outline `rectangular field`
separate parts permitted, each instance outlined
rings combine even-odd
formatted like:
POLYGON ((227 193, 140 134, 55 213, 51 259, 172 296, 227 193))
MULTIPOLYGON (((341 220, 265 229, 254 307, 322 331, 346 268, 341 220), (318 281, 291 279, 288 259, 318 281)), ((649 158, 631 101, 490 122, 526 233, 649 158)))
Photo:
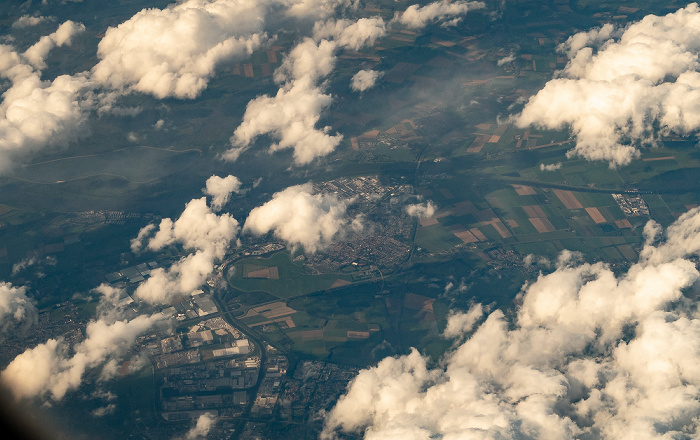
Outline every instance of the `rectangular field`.
POLYGON ((446 228, 465 243, 471 243, 479 241, 475 236, 462 225, 457 224, 450 226, 446 228))
MULTIPOLYGON (((252 270, 247 270, 245 277, 249 278, 278 279, 279 279, 279 272, 277 267, 262 267, 252 270)), ((247 266, 246 269, 250 269, 247 266)))
POLYGON ((487 239, 487 237, 477 228, 471 228, 469 231, 480 241, 486 241, 487 239))
POLYGON ((537 192, 533 188, 529 186, 513 184, 512 186, 517 193, 517 194, 522 196, 529 195, 535 195, 536 193, 537 192))
POLYGON ((553 189, 553 191, 560 201, 564 204, 567 209, 579 209, 583 208, 582 204, 578 200, 574 194, 570 191, 565 190, 553 189))
POLYGON ((536 205, 531 205, 533 206, 523 206, 522 208, 525 212, 528 217, 531 218, 546 218, 547 216, 540 206, 536 205))
POLYGON ((596 224, 604 223, 608 222, 607 221, 597 208, 593 207, 588 207, 584 209, 586 210, 586 211, 596 224))
POLYGON ((496 230, 501 236, 502 238, 506 238, 511 237, 510 233, 502 222, 498 219, 493 219, 490 223, 496 230))
POLYGON ((544 218, 529 218, 529 220, 538 232, 541 233, 551 232, 555 230, 554 226, 549 221, 546 217, 544 218))
POLYGON ((477 136, 477 138, 475 139, 467 150, 468 153, 479 153, 486 143, 490 140, 491 136, 492 135, 480 135, 482 136, 477 136))
POLYGON ((621 220, 617 220, 615 223, 617 227, 621 229, 626 228, 631 228, 632 226, 628 219, 623 219, 621 220))

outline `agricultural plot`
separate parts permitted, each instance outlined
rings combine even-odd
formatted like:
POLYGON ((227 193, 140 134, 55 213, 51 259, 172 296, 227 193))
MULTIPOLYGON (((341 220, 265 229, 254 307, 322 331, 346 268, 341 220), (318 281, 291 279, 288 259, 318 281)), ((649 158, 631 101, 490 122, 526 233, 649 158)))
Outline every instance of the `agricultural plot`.
POLYGON ((425 249, 431 252, 437 252, 449 250, 462 241, 446 228, 439 223, 428 226, 418 228, 416 235, 415 242, 417 246, 425 249))
POLYGON ((260 306, 249 309, 247 313, 242 317, 240 319, 251 327, 253 327, 275 323, 286 328, 295 328, 296 324, 292 317, 297 311, 291 308, 287 307, 285 303, 281 302, 273 302, 273 303, 260 306))
MULTIPOLYGON (((645 155, 640 159, 634 160, 627 166, 618 171, 622 179, 627 182, 643 182, 668 173, 681 170, 679 160, 673 155, 673 159, 662 159, 651 155, 645 155)), ((663 154, 666 158, 671 157, 669 154, 670 150, 655 152, 663 154)), ((684 163, 692 163, 683 158, 684 163)), ((678 153, 674 150, 674 154, 678 153)))
POLYGON ((289 252, 279 252, 268 258, 249 258, 238 261, 229 272, 228 277, 229 282, 234 288, 246 292, 260 291, 269 293, 279 298, 288 298, 338 286, 344 282, 351 283, 352 279, 350 275, 342 274, 324 274, 318 275, 307 273, 303 267, 291 261, 289 252))
POLYGON ((276 280, 279 279, 279 269, 275 266, 270 267, 251 264, 245 264, 243 267, 244 278, 257 278, 272 279, 276 280))
MULTIPOLYGON (((595 258, 607 259, 611 261, 626 261, 634 259, 637 248, 641 242, 640 229, 649 217, 626 217, 611 194, 599 192, 583 192, 554 188, 544 188, 522 184, 500 185, 496 187, 459 185, 457 181, 441 182, 441 186, 429 189, 430 199, 439 201, 441 209, 435 216, 422 222, 417 231, 417 244, 430 252, 449 252, 460 245, 468 247, 477 255, 493 246, 506 250, 512 250, 521 255, 531 253, 553 257, 564 249, 576 250, 595 258), (596 239, 614 237, 622 239, 619 244, 596 239)), ((672 201, 674 208, 670 209, 659 196, 652 196, 649 203, 650 210, 664 221, 670 221, 693 206, 688 198, 680 198, 672 201)), ((493 261, 484 253, 481 260, 493 261)))
MULTIPOLYGON (((256 327, 273 340, 305 356, 320 359, 327 359, 337 353, 345 353, 348 357, 353 350, 369 351, 386 337, 381 330, 390 327, 383 299, 375 299, 376 286, 370 285, 342 289, 320 295, 313 295, 294 299, 286 303, 278 301, 251 309, 242 320, 251 326, 256 327), (259 317, 263 317, 268 322, 262 322, 259 317)), ((353 363, 362 362, 355 351, 353 363)))
POLYGON ((698 198, 695 194, 689 193, 684 194, 665 194, 661 196, 667 207, 672 212, 674 216, 679 216, 686 212, 699 206, 700 206, 698 198))

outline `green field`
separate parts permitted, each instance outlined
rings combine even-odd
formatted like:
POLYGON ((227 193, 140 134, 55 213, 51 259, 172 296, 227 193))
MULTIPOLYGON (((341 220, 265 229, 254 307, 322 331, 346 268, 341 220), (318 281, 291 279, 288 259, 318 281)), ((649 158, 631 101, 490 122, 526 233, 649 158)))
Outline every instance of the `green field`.
POLYGON ((236 289, 246 292, 261 291, 266 292, 280 298, 288 298, 306 294, 321 290, 328 289, 336 280, 341 279, 347 281, 352 281, 352 277, 346 274, 311 274, 307 269, 291 260, 289 252, 277 252, 268 258, 248 258, 238 261, 229 272, 229 283, 236 289), (267 267, 278 267, 279 279, 246 278, 245 275, 251 270, 258 270, 267 267))
POLYGON ((451 249, 456 245, 461 243, 461 240, 454 236, 453 234, 440 224, 423 227, 419 227, 416 234, 415 242, 417 246, 424 248, 431 252, 437 252, 451 249))

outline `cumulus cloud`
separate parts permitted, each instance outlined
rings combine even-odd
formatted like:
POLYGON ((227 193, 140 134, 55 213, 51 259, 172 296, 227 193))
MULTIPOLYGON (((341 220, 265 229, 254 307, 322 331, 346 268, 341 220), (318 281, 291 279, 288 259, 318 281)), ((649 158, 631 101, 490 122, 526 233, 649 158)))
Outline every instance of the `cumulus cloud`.
POLYGON ((372 70, 360 70, 352 77, 351 82, 351 90, 358 92, 362 92, 367 90, 373 87, 378 79, 383 76, 383 72, 379 72, 372 70))
POLYGON ((216 419, 214 415, 210 413, 206 413, 199 416, 196 423, 181 439, 184 440, 196 440, 201 439, 206 437, 213 426, 216 422, 216 419))
POLYGON ((10 166, 11 160, 19 156, 28 154, 48 145, 60 145, 76 137, 84 119, 84 112, 91 104, 90 100, 84 97, 83 93, 89 86, 89 79, 83 74, 58 76, 52 81, 41 81, 41 71, 45 66, 44 59, 52 48, 58 46, 69 45, 73 36, 84 29, 83 25, 68 21, 60 26, 53 34, 44 37, 22 54, 17 53, 10 45, 0 45, 0 77, 10 80, 10 87, 3 93, 0 105, 0 171, 10 166))
POLYGON ((152 304, 169 304, 195 292, 214 271, 214 264, 218 257, 209 250, 197 251, 182 258, 167 269, 159 268, 152 271, 149 278, 138 286, 135 293, 137 298, 152 304))
POLYGON ((649 237, 638 262, 622 273, 615 273, 604 263, 588 264, 564 257, 554 272, 544 275, 523 288, 514 316, 509 318, 499 309, 485 316, 479 308, 449 317, 446 335, 462 339, 434 368, 415 349, 408 355, 382 360, 377 366, 361 371, 325 419, 324 437, 333 439, 338 431, 363 432, 365 439, 395 438, 564 439, 583 438, 636 439, 696 437, 700 418, 700 348, 700 311, 696 302, 684 294, 700 277, 693 261, 700 249, 700 210, 696 209, 681 216, 667 231, 663 240, 658 225, 647 227, 649 237))
POLYGON ((421 7, 416 4, 410 6, 401 14, 397 13, 392 22, 399 23, 409 28, 416 29, 421 29, 434 22, 450 19, 446 24, 453 25, 457 23, 461 20, 461 16, 465 15, 470 10, 482 9, 486 7, 485 3, 478 1, 460 1, 440 0, 421 7))
POLYGON ((242 230, 255 235, 261 235, 271 232, 278 238, 286 242, 293 247, 302 246, 305 252, 313 253, 327 246, 335 239, 351 231, 357 232, 362 229, 362 223, 360 217, 350 220, 346 214, 347 202, 340 200, 333 195, 319 194, 313 194, 312 184, 305 184, 290 187, 273 195, 270 201, 251 210, 242 230))
POLYGON ((256 2, 237 0, 185 0, 168 6, 162 9, 148 8, 142 10, 126 21, 108 29, 98 46, 99 63, 92 69, 92 79, 109 88, 128 91, 133 90, 150 94, 158 98, 173 97, 184 99, 194 99, 205 89, 219 66, 234 59, 248 56, 267 41, 266 25, 269 20, 286 16, 301 19, 311 18, 320 19, 330 16, 334 11, 353 5, 349 0, 322 1, 318 0, 268 0, 256 2))
POLYGON ((347 8, 357 8, 358 1, 354 0, 282 0, 279 2, 287 7, 285 14, 290 17, 320 19, 334 15, 338 11, 347 8))
POLYGON ((157 251, 176 243, 181 244, 186 249, 203 250, 214 247, 214 253, 221 254, 225 251, 229 242, 238 233, 238 222, 229 214, 216 215, 206 203, 206 198, 202 198, 194 199, 187 203, 183 212, 176 221, 166 218, 161 221, 157 231, 147 244, 148 250, 157 251))
POLYGON ((383 37, 386 32, 386 26, 382 18, 377 17, 371 18, 364 18, 354 21, 343 19, 316 23, 314 27, 314 39, 318 41, 325 39, 331 39, 336 42, 339 46, 355 50, 359 50, 366 45, 373 45, 377 39, 383 37))
POLYGON ((93 69, 93 79, 115 89, 128 88, 159 97, 196 98, 207 85, 218 65, 233 58, 250 54, 263 43, 266 37, 262 29, 264 22, 266 3, 234 0, 189 0, 171 5, 163 9, 144 9, 125 22, 108 30, 98 46, 98 56, 101 60, 93 69))
POLYGON ((471 307, 467 313, 455 313, 451 314, 448 320, 447 325, 442 335, 447 338, 458 338, 472 331, 477 323, 482 317, 484 313, 484 307, 480 304, 477 303, 471 307))
POLYGON ((240 228, 237 220, 229 214, 217 215, 207 203, 206 197, 194 199, 187 203, 183 212, 177 220, 166 218, 162 220, 157 228, 152 225, 145 226, 131 243, 132 249, 138 251, 142 246, 153 252, 177 244, 193 252, 182 258, 168 269, 160 268, 151 271, 149 278, 138 286, 135 293, 136 297, 150 303, 167 303, 175 299, 190 294, 198 288, 214 270, 214 263, 224 257, 231 241, 236 238, 240 228))
POLYGON ((385 23, 379 18, 364 18, 354 22, 344 20, 334 21, 317 24, 314 31, 316 40, 309 38, 304 39, 291 50, 275 73, 274 80, 281 85, 276 96, 262 95, 249 102, 242 121, 229 141, 233 147, 223 155, 223 159, 235 161, 258 136, 267 135, 278 141, 270 146, 269 152, 293 148, 295 164, 303 165, 332 152, 341 141, 343 136, 329 134, 330 127, 316 128, 322 112, 331 105, 332 97, 325 93, 325 86, 318 82, 330 74, 335 66, 337 49, 345 47, 357 50, 365 44, 371 44, 385 33, 385 23))
POLYGON ((10 283, 4 282, 0 282, 0 341, 4 341, 7 335, 26 332, 32 325, 36 324, 38 317, 37 311, 33 301, 27 295, 27 288, 23 286, 14 286, 10 283))
POLYGON ((130 320, 124 320, 111 322, 107 319, 94 320, 87 324, 85 340, 76 346, 72 354, 67 343, 61 339, 51 339, 30 349, 19 355, 0 373, 0 380, 13 394, 16 398, 49 397, 54 400, 61 400, 66 393, 79 387, 86 372, 98 367, 108 361, 119 359, 130 349, 137 337, 149 329, 160 319, 159 315, 142 315, 130 320))
POLYGON ((55 32, 47 36, 40 37, 40 40, 24 52, 23 57, 33 66, 37 69, 42 69, 46 68, 45 60, 51 50, 55 47, 60 47, 66 45, 70 45, 74 36, 84 31, 86 27, 82 24, 73 22, 69 20, 59 26, 55 32))
POLYGON ((150 224, 140 229, 136 237, 130 241, 130 245, 132 253, 140 253, 144 246, 144 242, 150 237, 152 233, 156 228, 155 224, 150 224))
POLYGON ((326 155, 333 151, 343 138, 339 135, 329 135, 330 127, 319 129, 315 127, 323 110, 331 104, 333 98, 327 94, 315 83, 319 78, 331 72, 335 62, 334 52, 336 45, 325 40, 317 45, 312 39, 306 39, 292 50, 275 74, 276 81, 283 80, 288 74, 294 78, 283 84, 274 97, 263 95, 251 100, 247 105, 243 120, 230 139, 234 148, 225 153, 223 159, 236 160, 241 152, 246 149, 260 135, 267 134, 279 141, 270 145, 270 152, 291 148, 294 150, 294 159, 297 164, 307 164, 317 157, 326 155))
POLYGON ((33 74, 25 78, 14 81, 12 87, 3 94, 4 99, 0 107, 0 155, 4 158, 3 163, 7 165, 10 159, 20 155, 24 155, 48 145, 62 144, 76 137, 84 119, 84 109, 79 97, 80 93, 87 85, 87 78, 80 76, 61 75, 52 81, 41 81, 38 75, 33 74))
POLYGON ((321 157, 331 153, 342 140, 342 135, 329 135, 330 127, 319 129, 315 127, 323 110, 329 107, 333 98, 307 79, 306 79, 295 81, 281 88, 274 97, 264 95, 256 98, 248 103, 243 121, 230 140, 234 147, 222 156, 228 160, 236 160, 242 151, 246 149, 257 136, 268 134, 280 141, 270 146, 269 151, 272 152, 290 148, 294 149, 294 159, 297 164, 308 164, 317 157, 321 157))
POLYGON ((521 113, 514 118, 520 127, 534 125, 549 129, 570 129, 576 137, 576 146, 568 155, 579 155, 589 160, 608 161, 611 167, 626 165, 639 154, 638 145, 654 145, 658 134, 665 135, 672 133, 687 135, 697 130, 700 125, 700 108, 697 104, 700 93, 700 75, 698 62, 700 30, 700 9, 695 2, 663 17, 650 15, 620 30, 610 25, 572 36, 559 48, 571 58, 565 68, 541 90, 527 102, 521 113))
POLYGON ((435 213, 437 208, 431 201, 425 203, 413 204, 407 205, 405 209, 407 214, 411 216, 416 217, 420 219, 432 217, 435 213))
POLYGON ((218 211, 229 201, 232 192, 240 192, 241 182, 237 177, 230 175, 224 178, 213 175, 206 182, 206 186, 203 190, 204 193, 212 197, 211 205, 213 210, 218 211))
MULTIPOLYGON (((527 254, 523 259, 523 264, 527 267, 532 267, 536 265, 541 266, 548 269, 551 265, 551 261, 547 257, 541 256, 536 256, 533 254, 527 254)), ((560 255, 558 260, 562 261, 561 260, 562 255, 560 255)))

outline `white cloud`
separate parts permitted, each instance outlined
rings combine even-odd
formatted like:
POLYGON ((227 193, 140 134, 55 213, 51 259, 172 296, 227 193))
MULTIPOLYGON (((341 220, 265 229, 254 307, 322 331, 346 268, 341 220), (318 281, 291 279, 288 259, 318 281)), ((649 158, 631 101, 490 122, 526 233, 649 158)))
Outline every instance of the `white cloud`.
POLYGON ((304 39, 292 49, 274 75, 275 81, 281 84, 276 96, 262 95, 249 102, 241 124, 235 131, 230 141, 233 147, 222 155, 224 159, 234 161, 245 151, 256 138, 266 134, 279 141, 270 145, 269 152, 293 148, 295 164, 303 165, 332 152, 341 141, 342 135, 329 135, 330 127, 316 128, 322 112, 331 105, 332 97, 324 92, 325 86, 318 83, 332 72, 336 61, 335 52, 342 47, 357 49, 366 44, 370 44, 385 33, 385 23, 379 18, 366 18, 353 22, 344 20, 321 23, 315 26, 315 36, 319 41, 309 38, 304 39))
POLYGON ((0 171, 9 168, 13 159, 30 154, 48 145, 61 145, 77 136, 84 120, 84 111, 91 106, 91 101, 82 93, 89 87, 89 81, 84 74, 58 76, 52 81, 41 81, 41 70, 45 65, 44 59, 53 47, 70 44, 71 37, 85 29, 82 25, 68 21, 60 26, 53 34, 44 37, 22 55, 9 46, 0 44, 0 77, 9 79, 11 85, 2 95, 3 100, 0 104, 0 171))
POLYGON ((30 256, 14 264, 12 268, 11 275, 14 276, 27 269, 38 264, 44 263, 50 265, 56 265, 56 259, 49 256, 43 259, 39 258, 36 256, 30 256))
POLYGON ((215 254, 224 254, 229 242, 236 236, 238 229, 238 222, 229 214, 216 215, 206 203, 206 197, 198 198, 187 203, 183 212, 174 223, 169 217, 161 220, 158 230, 149 241, 147 246, 149 250, 157 251, 176 243, 182 244, 185 249, 205 250, 213 247, 215 254))
POLYGON ((560 47, 572 58, 565 68, 526 104, 522 112, 515 119, 519 127, 534 125, 549 129, 570 128, 576 137, 576 146, 568 155, 579 155, 587 159, 608 161, 611 167, 625 165, 640 154, 636 146, 655 144, 657 134, 655 124, 662 135, 672 133, 684 135, 692 133, 700 127, 700 108, 697 104, 700 93, 700 77, 698 59, 700 52, 700 7, 693 3, 684 8, 662 17, 651 15, 623 29, 617 29, 610 25, 572 36, 560 47))
POLYGON ((215 261, 220 258, 209 249, 205 250, 199 250, 182 258, 167 269, 159 268, 151 271, 149 278, 138 286, 135 293, 135 297, 152 304, 169 304, 195 292, 213 272, 215 261))
POLYGON ((105 317, 109 317, 114 320, 120 317, 124 307, 129 303, 123 300, 129 298, 124 288, 118 288, 105 283, 102 283, 91 291, 100 295, 99 302, 97 306, 97 312, 99 316, 105 317))
POLYGON ((269 39, 265 29, 269 22, 278 22, 286 17, 302 21, 309 19, 324 19, 343 9, 357 6, 350 0, 268 0, 258 1, 236 0, 181 0, 162 9, 146 8, 118 26, 109 28, 98 46, 99 63, 92 69, 92 78, 107 87, 121 91, 137 91, 150 94, 158 98, 173 97, 184 99, 194 99, 205 89, 219 66, 237 58, 245 58, 269 39))
MULTIPOLYGON (((99 115, 106 113, 135 115, 141 108, 114 108, 115 100, 125 92, 138 91, 159 97, 193 98, 199 95, 220 65, 237 57, 247 56, 266 41, 265 24, 287 17, 302 21, 311 18, 325 19, 333 12, 357 5, 349 0, 324 1, 310 0, 266 0, 258 3, 241 0, 185 0, 162 9, 152 8, 143 9, 125 22, 108 30, 98 46, 99 63, 89 72, 59 76, 51 81, 41 81, 41 75, 49 51, 54 47, 70 44, 72 37, 85 29, 82 24, 66 21, 53 33, 44 37, 22 54, 5 45, 0 45, 0 75, 11 80, 11 88, 4 93, 0 111, 0 169, 9 169, 12 161, 50 145, 63 145, 76 138, 81 131, 87 111, 96 108, 99 115), (94 92, 99 85, 104 91, 94 92)), ((297 163, 307 163, 334 150, 343 137, 327 134, 328 128, 317 130, 315 124, 332 99, 317 82, 331 72, 324 67, 319 70, 301 59, 294 63, 287 62, 277 73, 285 77, 277 99, 264 96, 253 101, 232 148, 224 157, 233 161, 258 135, 269 133, 280 140, 270 150, 294 148, 297 163), (268 122, 269 112, 282 110, 287 119, 277 124, 268 122), (307 95, 299 107, 294 100, 301 95, 307 95), (316 72, 300 73, 306 67, 316 72)), ((374 40, 384 32, 384 21, 374 18, 355 22, 339 21, 338 43, 321 42, 319 56, 313 59, 332 68, 335 61, 334 52, 338 47, 354 47, 374 40), (327 46, 331 53, 324 58, 327 46)), ((49 18, 25 16, 16 22, 16 26, 34 25, 49 18)))
POLYGON ((540 170, 543 171, 555 171, 561 169, 562 165, 561 161, 556 163, 552 164, 548 164, 546 165, 542 163, 540 165, 540 170))
POLYGON ((344 395, 326 416, 324 436, 331 439, 338 430, 364 433, 364 439, 396 438, 563 439, 583 438, 642 439, 694 436, 700 424, 700 311, 696 302, 683 294, 700 278, 700 273, 689 257, 697 257, 700 247, 700 210, 696 209, 684 214, 667 230, 665 240, 652 244, 659 236, 659 227, 649 226, 650 242, 643 248, 639 261, 618 275, 605 264, 576 263, 572 258, 562 258, 556 270, 525 286, 512 320, 499 310, 490 313, 478 327, 483 311, 475 306, 466 315, 456 314, 449 318, 446 335, 466 339, 458 343, 435 368, 415 351, 405 356, 384 359, 377 366, 361 371, 344 395))
POLYGON ((115 89, 128 88, 159 97, 196 98, 206 87, 218 65, 233 58, 248 55, 262 44, 266 38, 263 28, 267 3, 236 0, 186 0, 169 6, 163 9, 144 9, 125 22, 113 28, 109 28, 98 46, 98 56, 101 60, 93 69, 93 79, 115 89))
POLYGON ((411 5, 401 14, 397 13, 392 20, 412 29, 421 29, 430 24, 439 21, 450 19, 449 25, 456 24, 468 11, 473 10, 482 9, 486 7, 485 3, 477 1, 468 2, 466 1, 456 1, 443 0, 434 2, 422 7, 415 5, 411 5))
POLYGON ((23 15, 13 22, 12 27, 14 29, 19 29, 23 28, 32 27, 44 22, 49 21, 54 21, 55 17, 48 16, 30 15, 23 15))
MULTIPOLYGON (((271 152, 293 147, 296 164, 307 164, 317 157, 329 154, 342 141, 342 136, 332 136, 327 133, 331 127, 326 127, 321 130, 315 128, 322 111, 332 103, 332 96, 324 94, 316 82, 331 72, 335 63, 335 43, 323 40, 318 45, 311 39, 305 39, 292 50, 275 73, 276 82, 285 82, 274 97, 263 95, 251 100, 248 104, 241 124, 235 131, 231 139, 232 146, 246 149, 259 135, 268 134, 280 141, 269 148, 271 152)), ((241 152, 235 149, 223 155, 224 159, 235 160, 241 152)))
POLYGON ((320 19, 334 15, 338 11, 347 8, 357 8, 358 0, 282 0, 279 2, 287 7, 286 15, 298 18, 311 18, 320 19))
POLYGON ((331 39, 341 47, 358 50, 367 45, 373 45, 376 40, 384 36, 386 32, 386 26, 382 18, 378 17, 362 18, 356 21, 344 19, 316 23, 314 27, 314 39, 318 41, 331 39))
POLYGON ((229 201, 232 192, 240 192, 241 182, 237 177, 230 175, 224 178, 213 175, 206 182, 206 186, 202 191, 207 195, 212 196, 212 200, 211 205, 213 210, 218 211, 229 201))
POLYGON ((152 327, 160 318, 158 314, 150 316, 142 315, 133 319, 111 322, 106 319, 94 320, 87 324, 85 340, 76 346, 72 355, 67 343, 61 339, 51 339, 30 349, 19 355, 0 373, 0 380, 13 394, 16 398, 25 398, 49 396, 52 400, 61 400, 66 393, 79 387, 86 372, 98 367, 108 361, 118 359, 128 351, 137 337, 152 327))
POLYGON ((537 265, 547 268, 551 267, 551 261, 546 257, 540 256, 536 256, 533 254, 527 254, 523 259, 523 264, 527 267, 531 267, 537 265))
POLYGON ((95 417, 103 417, 107 415, 112 414, 114 413, 116 409, 116 405, 114 404, 108 404, 105 406, 99 407, 92 411, 91 414, 95 417))
POLYGON ((60 76, 50 82, 42 82, 37 75, 32 75, 17 81, 13 81, 12 87, 3 94, 4 99, 0 107, 0 154, 4 167, 8 166, 10 159, 20 155, 26 155, 48 145, 60 145, 77 136, 84 120, 84 108, 79 96, 87 84, 87 80, 80 76, 60 76))
POLYGON ((183 212, 176 221, 166 218, 161 221, 157 229, 152 225, 145 226, 139 233, 138 237, 131 242, 132 250, 137 251, 145 245, 148 250, 157 251, 177 243, 194 252, 182 258, 167 269, 159 268, 151 271, 149 278, 138 286, 135 296, 149 303, 167 303, 177 298, 190 294, 198 288, 214 270, 214 262, 224 257, 231 241, 236 238, 240 228, 237 220, 229 214, 218 215, 206 204, 206 197, 189 201, 183 212))
POLYGON ((46 68, 45 60, 51 50, 55 47, 60 47, 66 45, 70 45, 74 36, 85 31, 85 26, 80 23, 76 23, 69 20, 61 24, 55 32, 47 36, 40 37, 40 40, 24 52, 23 56, 31 65, 40 70, 46 68))
POLYGON ((338 199, 334 195, 318 194, 313 194, 312 184, 304 184, 290 187, 273 195, 271 200, 261 206, 254 208, 250 213, 244 225, 243 230, 254 235, 262 235, 272 231, 276 237, 295 247, 302 246, 305 252, 312 253, 327 246, 335 239, 342 236, 351 231, 357 232, 362 229, 361 218, 349 220, 346 213, 347 203, 338 199))
POLYGON ((410 216, 416 217, 420 219, 432 217, 435 213, 437 208, 430 200, 426 203, 412 204, 406 206, 405 211, 410 216))
POLYGON ((4 282, 0 282, 0 341, 13 334, 26 332, 32 325, 36 324, 38 317, 37 311, 33 301, 26 294, 28 289, 23 286, 14 286, 10 283, 4 282))
POLYGON ((511 62, 515 61, 516 58, 514 54, 509 54, 509 55, 502 58, 497 61, 497 65, 500 66, 511 63, 511 62))
POLYGON ((590 44, 594 44, 599 45, 609 40, 614 37, 619 37, 623 31, 615 28, 613 24, 608 23, 598 28, 594 28, 588 31, 580 32, 568 38, 567 42, 557 49, 565 51, 567 55, 571 58, 580 50, 590 44))
POLYGON ((58 364, 64 359, 57 351, 66 349, 63 345, 59 346, 59 340, 49 339, 46 343, 38 345, 32 349, 28 349, 23 353, 15 358, 0 375, 0 379, 18 398, 27 397, 33 397, 45 393, 52 379, 59 369, 58 364))
POLYGON ((484 313, 484 307, 480 304, 477 303, 471 307, 467 313, 454 313, 449 316, 448 322, 443 334, 444 337, 449 338, 458 338, 472 331, 477 323, 482 317, 484 313))
POLYGON ((297 164, 308 164, 316 158, 324 156, 332 152, 342 139, 342 135, 329 135, 330 127, 319 129, 315 128, 322 111, 330 106, 333 98, 308 80, 309 79, 295 81, 281 88, 274 97, 264 95, 256 98, 248 103, 242 124, 235 131, 230 143, 236 147, 223 155, 224 159, 235 160, 241 152, 241 148, 246 149, 255 138, 265 133, 279 140, 270 146, 270 152, 291 148, 294 150, 294 159, 297 164))
POLYGON ((196 423, 185 435, 182 439, 185 440, 196 440, 201 439, 206 437, 213 426, 216 422, 216 419, 214 415, 210 413, 206 413, 199 416, 196 423))
POLYGON ((139 253, 144 246, 144 242, 152 233, 157 227, 153 224, 149 224, 139 230, 138 236, 130 241, 130 246, 133 253, 139 253))
POLYGON ((367 90, 373 87, 378 79, 383 76, 383 72, 379 72, 372 70, 360 70, 352 77, 351 82, 351 90, 358 92, 362 92, 367 90))

